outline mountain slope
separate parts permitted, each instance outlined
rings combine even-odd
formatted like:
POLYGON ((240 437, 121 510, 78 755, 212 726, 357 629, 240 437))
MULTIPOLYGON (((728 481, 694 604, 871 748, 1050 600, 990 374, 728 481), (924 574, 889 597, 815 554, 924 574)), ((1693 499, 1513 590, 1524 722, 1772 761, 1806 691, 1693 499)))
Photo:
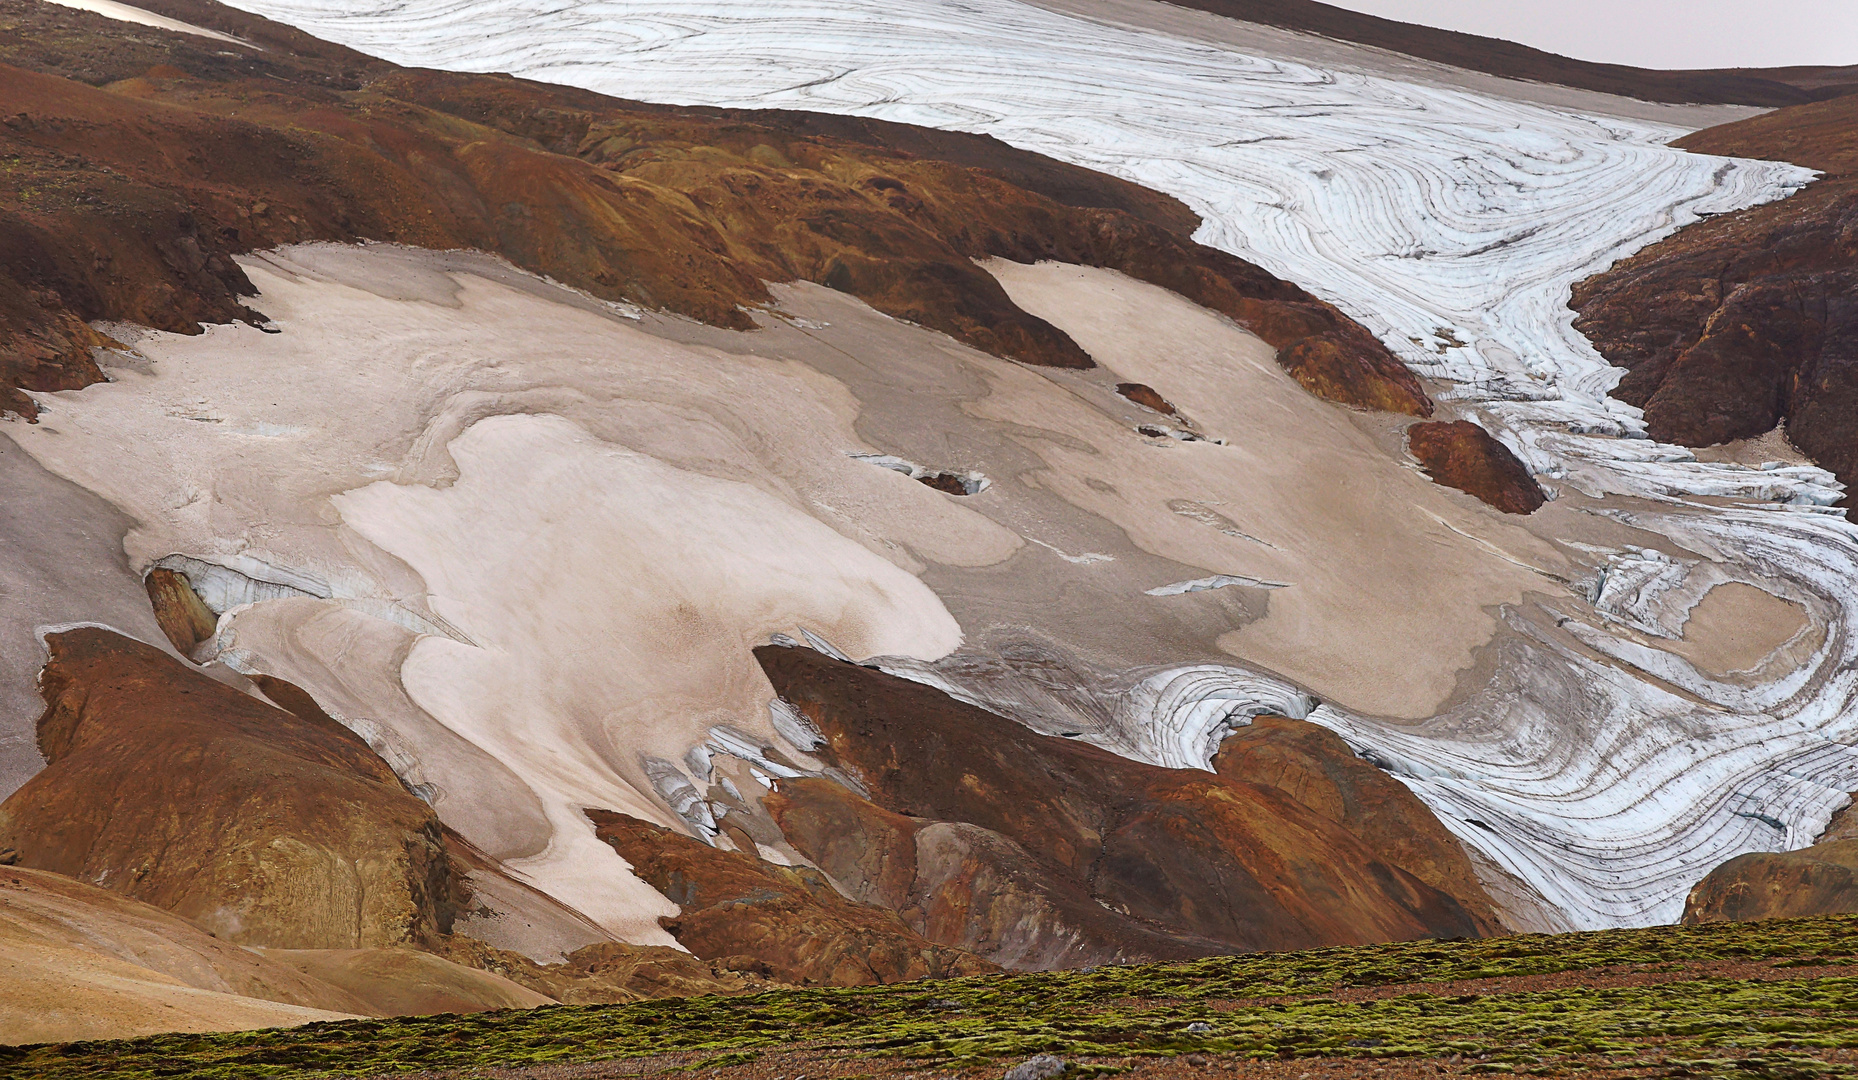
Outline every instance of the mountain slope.
POLYGON ((1858 95, 1784 110, 1686 136, 1677 144, 1699 153, 1793 161, 1822 171, 1824 177, 1785 203, 1744 210, 1695 225, 1580 284, 1571 303, 1580 313, 1579 327, 1608 359, 1628 369, 1615 394, 1643 408, 1653 437, 1696 447, 1755 438, 1784 424, 1787 439, 1851 488, 1858 484, 1858 311, 1851 300, 1858 287, 1858 95))
POLYGON ((1224 17, 1310 33, 1504 77, 1557 84, 1656 102, 1737 104, 1772 107, 1785 106, 1858 92, 1858 66, 1757 69, 1659 70, 1578 60, 1500 39, 1403 22, 1354 11, 1313 0, 1171 0, 1181 5, 1224 17))
MULTIPOLYGON (((1246 263, 1187 239, 1195 223, 1178 204, 1132 186, 973 139, 892 137, 875 147, 811 132, 816 125, 644 107, 530 82, 414 71, 329 53, 327 46, 227 58, 180 33, 152 45, 132 39, 101 55, 72 46, 71 30, 108 21, 29 0, 8 0, 9 43, 0 59, 107 84, 100 94, 71 79, 4 71, 9 108, 0 144, 23 164, 6 175, 12 209, 0 218, 9 340, 0 356, 8 408, 31 416, 34 406, 18 390, 70 390, 102 379, 88 350, 101 342, 83 322, 118 319, 189 334, 199 322, 261 319, 240 302, 252 289, 229 255, 312 238, 487 250, 606 299, 628 301, 743 330, 754 325, 745 312, 769 302, 764 281, 817 280, 991 352, 1040 364, 1085 368, 1090 358, 1057 330, 1017 309, 972 257, 1051 258, 1114 266, 1173 287, 1259 328, 1309 384, 1350 403, 1423 415, 1431 406, 1409 373, 1366 333, 1326 304, 1246 263), (913 155, 950 145, 958 158, 1008 166, 1009 175, 913 155)), ((869 135, 871 126, 837 125, 844 136, 869 135)))
POLYGON ((92 885, 53 873, 14 866, 0 867, 0 1045, 129 1037, 171 1031, 204 1031, 289 1025, 372 1014, 367 1004, 339 988, 211 935, 188 921, 92 885))

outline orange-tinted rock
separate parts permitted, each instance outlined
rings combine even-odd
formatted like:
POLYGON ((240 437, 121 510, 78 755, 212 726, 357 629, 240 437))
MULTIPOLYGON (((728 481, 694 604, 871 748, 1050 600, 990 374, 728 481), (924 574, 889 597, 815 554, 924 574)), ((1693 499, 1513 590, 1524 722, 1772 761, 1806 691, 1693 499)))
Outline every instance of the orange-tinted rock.
POLYGON ((637 875, 683 908, 679 915, 660 920, 680 943, 704 959, 721 959, 733 967, 763 970, 779 982, 839 985, 864 985, 984 973, 998 968, 966 952, 934 944, 909 929, 894 912, 845 898, 816 869, 775 865, 745 852, 725 851, 664 828, 620 814, 589 809, 598 836, 616 849, 637 875))
POLYGON ((51 658, 40 678, 48 708, 39 723, 39 746, 49 765, 0 805, 0 846, 18 848, 21 865, 67 874, 185 917, 234 943, 285 948, 349 948, 428 943, 448 931, 459 897, 437 820, 360 738, 331 721, 300 718, 207 677, 149 646, 97 628, 50 635, 51 658))
POLYGON ((1434 481, 1465 492, 1506 513, 1529 514, 1546 503, 1546 497, 1524 464, 1507 448, 1476 423, 1461 420, 1448 422, 1424 422, 1411 425, 1406 432, 1408 448, 1434 481))
POLYGON ((1798 851, 1782 853, 1753 853, 1740 856, 1717 867, 1689 892, 1682 919, 1684 925, 1858 912, 1858 838, 1823 842, 1798 851))
POLYGON ((785 781, 761 801, 791 845, 841 886, 852 899, 900 912, 912 906, 916 873, 916 833, 926 822, 888 811, 831 780, 802 777, 785 781))
POLYGON ((1858 805, 1856 801, 1834 814, 1816 843, 1804 849, 1779 853, 1750 853, 1728 861, 1711 871, 1688 895, 1682 920, 1684 924, 1798 917, 1858 912, 1858 805))
POLYGON ((1364 332, 1360 334, 1331 333, 1304 338, 1281 349, 1279 363, 1310 392, 1322 398, 1358 408, 1424 417, 1432 415, 1433 405, 1408 369, 1364 332))
POLYGON ((1458 900, 1482 922, 1488 933, 1496 931, 1497 921, 1463 846, 1405 784, 1356 755, 1338 735, 1316 724, 1277 716, 1260 716, 1225 738, 1213 760, 1214 770, 1223 777, 1276 788, 1312 810, 1348 829, 1386 860, 1458 900))
POLYGON ((1125 398, 1147 409, 1169 416, 1178 416, 1175 406, 1169 402, 1155 389, 1145 384, 1137 383, 1119 383, 1116 388, 1118 393, 1125 398))
POLYGON ((912 682, 805 650, 762 647, 756 653, 778 693, 811 720, 827 741, 814 753, 856 777, 880 807, 909 817, 976 826, 1019 845, 1045 873, 1064 879, 1110 909, 1175 935, 1203 938, 1239 950, 1290 948, 1481 932, 1481 923, 1456 900, 1390 864, 1347 829, 1274 789, 1197 771, 1172 771, 1134 762, 1089 745, 1046 736, 912 682))
POLYGON ((1219 942, 1167 930, 1104 907, 1070 876, 1055 871, 1015 842, 991 830, 960 822, 931 822, 890 812, 829 780, 802 778, 785 781, 762 801, 790 843, 855 899, 897 911, 906 923, 929 940, 962 948, 1010 969, 1031 970, 1186 958, 1233 950, 1219 942))
MULTIPOLYGON (((0 192, 21 208, 0 213, 0 301, 20 308, 6 323, 6 387, 72 389, 101 377, 87 359, 84 320, 122 319, 189 334, 201 323, 258 318, 239 300, 253 290, 230 255, 296 241, 378 239, 432 248, 482 248, 606 299, 625 299, 739 329, 754 325, 745 311, 769 301, 764 282, 810 280, 852 293, 883 312, 941 330, 975 347, 1030 363, 1086 368, 1092 361, 1065 333, 1018 308, 974 258, 1055 259, 1117 269, 1233 317, 1281 349, 1285 363, 1312 391, 1348 404, 1424 415, 1431 410, 1415 380, 1377 340, 1330 305, 1242 260, 1191 241, 1198 220, 1174 199, 977 136, 930 132, 866 120, 650 106, 503 77, 402 70, 203 0, 177 0, 168 6, 266 44, 266 52, 229 57, 209 43, 42 4, 18 9, 0 51, 0 94, 9 104, 0 147, 16 165, 0 175, 0 192), (53 77, 76 72, 107 90, 53 77), (15 198, 28 187, 52 197, 15 198)), ((12 408, 30 409, 14 389, 12 408)))
POLYGON ((218 620, 194 591, 186 574, 158 567, 148 573, 145 584, 157 622, 169 640, 182 655, 189 655, 201 642, 213 637, 218 620))
POLYGON ((1688 136, 1677 144, 1697 152, 1794 161, 1827 174, 1797 196, 1694 224, 1575 287, 1572 305, 1580 313, 1576 325, 1609 361, 1629 369, 1614 395, 1643 408, 1652 437, 1694 447, 1761 435, 1785 420, 1789 440, 1851 487, 1858 484, 1858 309, 1850 300, 1858 291, 1858 96, 1780 110, 1688 136))

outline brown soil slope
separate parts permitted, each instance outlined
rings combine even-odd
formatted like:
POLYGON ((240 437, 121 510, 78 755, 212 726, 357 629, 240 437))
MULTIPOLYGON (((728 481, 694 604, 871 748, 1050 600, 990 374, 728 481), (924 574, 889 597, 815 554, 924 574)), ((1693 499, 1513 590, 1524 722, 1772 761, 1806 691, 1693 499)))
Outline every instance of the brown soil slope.
POLYGON ((0 867, 0 1044, 125 1037, 176 1030, 224 1030, 292 1024, 370 1013, 361 1001, 343 990, 210 935, 187 921, 131 899, 61 875, 20 867, 0 867))
POLYGON ((1180 5, 1229 18, 1305 32, 1384 49, 1469 70, 1518 79, 1550 83, 1659 102, 1753 105, 1775 107, 1814 101, 1858 91, 1858 66, 1755 69, 1654 70, 1574 59, 1508 41, 1392 20, 1309 0, 1171 0, 1180 5))
POLYGON ((479 248, 592 293, 745 330, 751 309, 770 302, 763 282, 813 280, 1002 356, 1045 365, 1088 366, 1091 360, 1061 331, 1017 308, 974 258, 1054 259, 1116 268, 1239 319, 1281 350, 1284 364, 1317 393, 1354 405, 1426 415, 1431 406, 1417 382, 1371 335, 1327 304, 1243 261, 1192 242, 1193 216, 1172 199, 981 138, 787 113, 732 113, 647 106, 515 79, 400 69, 204 1, 170 12, 266 43, 267 52, 245 55, 194 39, 27 0, 0 0, 0 154, 0 314, 0 406, 30 415, 34 406, 14 389, 63 390, 98 380, 86 320, 128 320, 187 334, 204 322, 260 318, 240 302, 253 291, 231 255, 297 241, 374 239, 435 248, 479 248))
POLYGON ((825 741, 814 753, 855 778, 878 806, 896 815, 975 826, 1015 844, 1030 871, 1066 883, 1145 930, 1218 942, 1219 951, 1296 948, 1437 936, 1472 936, 1490 929, 1462 903, 1390 863, 1349 830, 1277 789, 1196 771, 1168 770, 1133 762, 1089 745, 1042 735, 922 685, 805 650, 762 647, 756 654, 777 691, 815 725, 825 741))
POLYGON ((366 1005, 367 1011, 380 1016, 464 1013, 555 1004, 555 1000, 494 973, 462 966, 427 952, 405 948, 345 950, 265 950, 265 958, 322 982, 341 988, 366 1005))
MULTIPOLYGON (((448 931, 469 898, 463 871, 498 872, 441 825, 426 804, 409 793, 375 752, 289 683, 258 675, 264 693, 292 708, 286 712, 206 676, 140 642, 89 627, 49 637, 53 657, 40 678, 49 705, 38 731, 48 766, 0 805, 0 851, 44 882, 78 878, 110 889, 69 883, 200 938, 216 935, 235 958, 251 955, 236 944, 267 948, 284 967, 267 967, 293 986, 306 981, 341 999, 334 1006, 242 983, 205 989, 357 1013, 472 1011, 553 1000, 579 1004, 754 990, 765 982, 711 967, 675 949, 596 942, 549 966, 448 931)), ((17 958, 16 975, 27 982, 59 979, 67 961, 48 955, 17 958)), ((216 1020, 210 1011, 184 1021, 198 1030, 225 1030, 271 1021, 250 1017, 216 1020)), ((144 1030, 133 1023, 112 1027, 105 1014, 97 1034, 128 1035, 144 1030)), ((0 897, 0 925, 13 920, 0 897)))
POLYGON ((1576 287, 1573 298, 1580 328, 1607 359, 1630 370, 1614 394, 1644 408, 1652 437, 1698 447, 1755 436, 1785 420, 1788 438, 1850 486, 1858 482, 1858 95, 1779 111, 1690 135, 1676 145, 1702 153, 1789 160, 1827 174, 1795 197, 1695 224, 1576 287))
POLYGON ((86 628, 49 636, 52 655, 40 678, 48 708, 39 723, 39 746, 49 765, 0 805, 0 847, 17 848, 21 865, 67 874, 188 918, 229 942, 284 948, 355 948, 428 942, 449 930, 459 900, 438 821, 359 737, 329 720, 297 717, 198 673, 154 648, 100 629, 86 628))
POLYGON ((1259 716, 1224 739, 1212 762, 1215 772, 1228 779, 1277 788, 1308 808, 1348 829, 1385 860, 1461 901, 1470 910, 1494 926, 1495 917, 1462 845, 1405 784, 1359 756, 1335 733, 1313 723, 1276 716, 1259 716))

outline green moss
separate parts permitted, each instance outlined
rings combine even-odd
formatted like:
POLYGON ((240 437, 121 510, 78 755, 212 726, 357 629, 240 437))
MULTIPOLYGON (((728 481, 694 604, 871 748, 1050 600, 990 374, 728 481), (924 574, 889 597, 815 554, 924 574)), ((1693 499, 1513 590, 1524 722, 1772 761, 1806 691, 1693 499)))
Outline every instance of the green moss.
POLYGON ((952 1065, 972 1065, 1042 1053, 1107 1058, 1213 1053, 1264 1058, 1470 1056, 1482 1072, 1553 1074, 1557 1059, 1606 1054, 1628 1064, 1654 1051, 1699 1076, 1817 1077, 1842 1071, 1809 1055, 1815 1050, 1858 1049, 1858 918, 1831 918, 1768 923, 1411 943, 1205 959, 1195 962, 855 988, 777 991, 741 998, 664 999, 622 1006, 548 1007, 522 1011, 316 1024, 288 1030, 0 1049, 0 1078, 250 1078, 595 1061, 677 1052, 702 1054, 693 1069, 745 1063, 761 1050, 798 1045, 952 1065), (1658 985, 1594 989, 1586 986, 1487 994, 1414 992, 1354 1002, 1338 999, 1337 992, 1401 984, 1567 973, 1671 973, 1699 963, 1751 959, 1852 970, 1776 982, 1699 977, 1658 985))

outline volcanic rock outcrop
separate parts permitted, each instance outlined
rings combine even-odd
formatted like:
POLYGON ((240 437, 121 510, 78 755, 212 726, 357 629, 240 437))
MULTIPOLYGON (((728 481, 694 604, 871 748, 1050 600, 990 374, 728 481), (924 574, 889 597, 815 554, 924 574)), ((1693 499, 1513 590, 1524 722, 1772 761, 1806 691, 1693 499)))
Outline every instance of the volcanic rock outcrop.
POLYGON ((1528 514, 1541 507, 1547 499, 1525 465, 1515 455, 1480 426, 1467 420, 1444 422, 1425 422, 1412 425, 1406 431, 1408 448, 1435 481, 1468 493, 1505 513, 1528 514))
POLYGON ((1085 886, 1001 833, 966 822, 934 821, 888 811, 833 780, 802 777, 785 781, 762 800, 787 841, 857 899, 896 911, 914 929, 933 941, 963 948, 1010 969, 1035 970, 1192 957, 1232 951, 1232 946, 1117 912, 1097 900, 1085 886))
POLYGON ((1087 951, 1119 949, 1130 955, 1179 955, 1177 950, 1242 951, 1487 932, 1492 928, 1462 903, 1390 862, 1332 817, 1313 810, 1277 788, 1190 770, 1169 770, 1130 761, 1090 745, 1037 733, 920 684, 801 649, 762 647, 756 653, 778 693, 821 732, 814 754, 849 775, 889 817, 819 788, 785 784, 771 808, 798 849, 811 852, 858 893, 907 909, 930 934, 987 944, 1005 959, 1037 955, 1041 949, 1001 937, 983 899, 962 901, 961 885, 1016 876, 1065 945, 1087 951), (1083 896, 1122 919, 1077 918, 1083 896), (866 844, 837 839, 840 828, 869 835, 866 844), (964 926, 962 908, 980 915, 979 931, 964 926), (908 821, 969 825, 966 831, 908 821))
POLYGON ((1685 925, 1858 912, 1858 822, 1849 806, 1835 816, 1825 833, 1812 846, 1788 852, 1759 852, 1742 855, 1717 867, 1692 889, 1687 899, 1682 920, 1685 925))
POLYGON ((189 668, 149 646, 95 627, 49 635, 51 658, 40 678, 48 707, 39 724, 39 746, 49 765, 0 805, 0 845, 20 850, 20 865, 66 874, 184 916, 230 942, 284 948, 347 949, 428 942, 449 931, 461 901, 436 818, 361 739, 328 719, 299 717, 189 668))
POLYGON ((1306 807, 1346 828, 1387 861, 1456 899, 1488 927, 1496 926, 1495 917, 1463 847, 1406 785, 1359 756, 1335 733, 1307 721, 1263 714, 1226 736, 1212 762, 1215 772, 1227 779, 1276 788, 1306 807))
MULTIPOLYGON (((215 630, 217 619, 195 591, 185 573, 157 566, 145 577, 145 585, 156 620, 177 651, 188 656, 201 642, 210 638, 215 630)), ((293 713, 299 710, 286 705, 293 713)))
POLYGON ((1783 423, 1790 441, 1850 486, 1858 483, 1858 261, 1858 95, 1787 109, 1690 135, 1676 144, 1696 152, 1790 161, 1823 171, 1824 177, 1791 199, 1699 222, 1579 285, 1573 298, 1580 328, 1609 361, 1629 369, 1614 394, 1643 408, 1652 437, 1698 447, 1759 436, 1783 423))
POLYGON ((615 848, 637 873, 683 909, 678 916, 663 920, 668 931, 700 957, 722 960, 727 966, 763 973, 785 982, 866 985, 922 978, 979 974, 998 969, 966 952, 932 943, 910 930, 890 911, 844 898, 816 869, 772 864, 749 851, 725 852, 697 840, 622 814, 589 810, 597 835, 615 848))
POLYGON ((1036 364, 1088 368, 1091 359, 1061 331, 1017 308, 973 258, 1054 259, 1111 267, 1172 289, 1242 322, 1280 349, 1283 364, 1316 393, 1348 404, 1425 415, 1431 406, 1415 379, 1373 336, 1328 304, 1242 260, 1191 241, 1198 220, 1179 203, 1130 184, 1013 150, 984 137, 919 133, 874 121, 836 123, 803 116, 649 107, 509 78, 399 69, 230 9, 188 4, 180 14, 227 25, 266 51, 234 54, 179 33, 81 34, 106 20, 67 8, 10 0, 1 6, 0 86, 7 104, 0 149, 20 164, 0 177, 11 208, 0 214, 0 309, 7 312, 0 362, 7 407, 30 417, 36 407, 18 391, 73 389, 102 379, 89 350, 109 344, 85 323, 117 319, 189 334, 202 322, 263 321, 240 300, 254 291, 230 255, 308 239, 390 241, 441 249, 477 247, 605 299, 667 309, 725 327, 752 328, 747 310, 770 302, 765 283, 806 279, 854 294, 883 312, 944 331, 980 349, 1036 364))

